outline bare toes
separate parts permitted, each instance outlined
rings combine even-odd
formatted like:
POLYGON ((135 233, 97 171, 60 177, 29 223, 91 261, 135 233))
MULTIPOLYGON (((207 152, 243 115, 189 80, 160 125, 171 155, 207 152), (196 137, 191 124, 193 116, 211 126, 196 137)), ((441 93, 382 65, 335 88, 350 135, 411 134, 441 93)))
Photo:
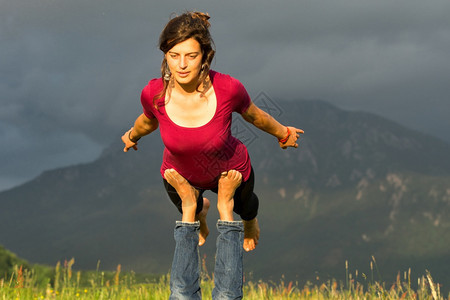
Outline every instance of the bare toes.
POLYGON ((206 219, 208 211, 210 206, 210 202, 207 198, 203 198, 203 207, 202 211, 197 214, 197 218, 200 222, 199 242, 199 246, 202 246, 206 241, 206 239, 209 234, 209 229, 207 223, 207 219, 206 219))
POLYGON ((176 179, 174 175, 175 170, 173 169, 166 169, 164 173, 164 177, 168 182, 172 184, 173 183, 175 183, 176 179))
POLYGON ((239 172, 235 170, 231 170, 229 171, 228 172, 228 178, 234 181, 241 181, 242 179, 242 174, 239 172))
POLYGON ((246 252, 251 251, 255 249, 258 244, 258 242, 260 234, 260 230, 258 222, 256 218, 255 219, 248 221, 244 221, 244 240, 243 247, 246 252))
POLYGON ((253 239, 244 239, 244 244, 243 246, 245 251, 249 252, 250 251, 254 250, 256 248, 255 243, 253 239))
POLYGON ((174 169, 166 169, 164 173, 164 175, 169 183, 172 183, 169 181, 171 181, 176 184, 177 183, 183 183, 188 181, 183 177, 174 169))

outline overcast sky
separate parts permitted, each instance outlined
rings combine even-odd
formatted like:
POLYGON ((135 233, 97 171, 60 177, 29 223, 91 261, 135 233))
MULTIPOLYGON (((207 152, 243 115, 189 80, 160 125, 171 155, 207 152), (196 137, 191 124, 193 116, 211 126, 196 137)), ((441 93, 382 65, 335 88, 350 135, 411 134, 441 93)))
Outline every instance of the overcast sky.
MULTIPOLYGON (((162 55, 157 46, 159 34, 172 13, 181 13, 186 10, 198 10, 210 13, 211 31, 218 51, 212 68, 230 74, 243 82, 252 97, 262 90, 275 100, 321 99, 345 109, 369 111, 396 121, 408 127, 434 135, 450 143, 450 0, 298 0, 282 1, 264 0, 236 1, 186 0, 182 1, 118 0, 0 0, 0 191, 22 183, 49 169, 94 160, 104 148, 131 126, 136 116, 141 113, 139 94, 150 78, 158 77, 162 55)), ((302 128, 301 120, 295 125, 302 128)))

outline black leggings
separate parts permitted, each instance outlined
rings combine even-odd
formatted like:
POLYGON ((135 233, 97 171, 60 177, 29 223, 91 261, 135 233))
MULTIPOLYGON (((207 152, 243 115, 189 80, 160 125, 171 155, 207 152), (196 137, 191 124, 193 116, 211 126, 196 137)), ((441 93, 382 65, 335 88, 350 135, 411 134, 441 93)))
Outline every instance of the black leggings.
MULTIPOLYGON (((248 221, 253 219, 257 216, 259 204, 258 196, 253 192, 254 186, 254 173, 252 167, 250 176, 247 181, 242 182, 235 192, 234 198, 234 206, 233 211, 240 216, 243 220, 248 221)), ((170 199, 176 206, 180 213, 182 213, 182 201, 175 189, 175 188, 168 183, 167 180, 163 179, 164 185, 170 199)), ((197 199, 197 204, 196 215, 203 209, 203 194, 207 189, 198 189, 199 195, 197 199)), ((219 188, 215 187, 209 190, 217 194, 219 188)))

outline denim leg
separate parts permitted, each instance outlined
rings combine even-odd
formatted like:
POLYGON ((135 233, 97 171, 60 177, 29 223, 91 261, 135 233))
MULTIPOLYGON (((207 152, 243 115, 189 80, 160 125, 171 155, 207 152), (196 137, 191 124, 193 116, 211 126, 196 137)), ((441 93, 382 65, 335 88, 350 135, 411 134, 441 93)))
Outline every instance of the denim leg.
POLYGON ((217 228, 219 232, 216 245, 217 248, 214 275, 214 280, 215 286, 212 293, 212 299, 218 300, 241 299, 243 298, 243 249, 244 229, 242 221, 223 221, 219 220, 217 224, 217 228))
POLYGON ((170 287, 171 291, 170 300, 182 300, 201 299, 200 281, 199 248, 198 250, 199 234, 199 229, 200 225, 199 221, 193 222, 194 223, 177 221, 174 233, 175 243, 176 243, 170 278, 170 287))

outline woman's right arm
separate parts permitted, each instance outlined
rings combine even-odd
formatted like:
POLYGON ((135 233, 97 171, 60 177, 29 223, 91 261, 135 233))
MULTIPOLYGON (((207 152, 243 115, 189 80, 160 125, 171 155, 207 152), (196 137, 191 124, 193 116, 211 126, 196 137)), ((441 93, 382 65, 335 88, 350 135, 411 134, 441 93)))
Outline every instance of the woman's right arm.
POLYGON ((122 141, 125 143, 124 152, 127 152, 131 148, 137 151, 137 141, 142 137, 149 134, 158 128, 159 123, 156 118, 149 119, 145 114, 141 114, 136 120, 133 127, 129 130, 122 136, 122 141))

